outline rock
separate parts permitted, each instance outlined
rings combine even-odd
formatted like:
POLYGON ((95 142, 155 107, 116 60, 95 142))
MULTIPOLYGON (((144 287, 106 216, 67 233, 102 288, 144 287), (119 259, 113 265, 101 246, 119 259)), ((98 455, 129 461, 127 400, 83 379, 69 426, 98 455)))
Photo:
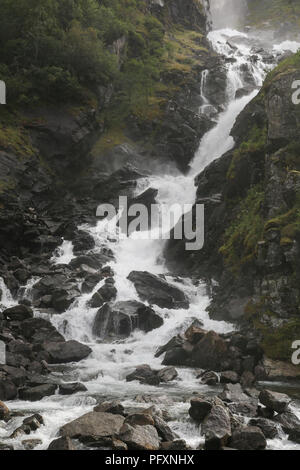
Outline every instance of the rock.
POLYGON ((174 451, 185 450, 189 450, 189 448, 185 440, 175 440, 171 442, 162 442, 161 445, 161 450, 166 451, 174 451))
POLYGON ((278 413, 284 413, 288 408, 289 403, 290 405, 291 399, 286 395, 281 393, 269 391, 270 390, 264 390, 260 393, 259 398, 260 402, 268 408, 278 413))
POLYGON ((169 366, 164 368, 159 371, 158 371, 157 375, 161 382, 169 382, 174 380, 178 377, 178 373, 176 369, 173 367, 169 366))
POLYGON ((159 385, 160 381, 156 371, 153 371, 149 365, 142 365, 137 367, 135 371, 130 374, 126 376, 126 381, 128 382, 136 380, 140 382, 140 383, 152 385, 159 385))
POLYGON ((212 371, 205 371, 200 377, 201 383, 206 385, 213 386, 217 385, 219 382, 220 378, 219 378, 218 374, 212 371))
POLYGON ((263 367, 264 373, 263 380, 275 381, 278 380, 296 380, 300 379, 300 372, 299 367, 288 362, 279 361, 275 361, 268 358, 264 357, 263 362, 263 367))
POLYGON ((93 237, 88 233, 81 230, 78 230, 75 235, 75 236, 72 241, 73 243, 74 249, 74 253, 79 252, 90 250, 94 248, 95 246, 95 241, 93 237))
POLYGON ((14 449, 15 448, 11 445, 5 443, 1 443, 0 441, 0 451, 13 451, 14 449))
POLYGON ((22 421, 25 426, 29 426, 32 431, 35 431, 40 428, 41 425, 44 425, 44 421, 43 417, 39 414, 35 414, 31 416, 26 418, 22 421))
POLYGON ((185 336, 190 343, 192 344, 196 344, 198 342, 204 337, 207 332, 207 331, 202 328, 201 327, 198 320, 195 320, 192 325, 186 330, 185 335, 185 336))
POLYGON ((220 399, 226 402, 241 402, 245 401, 245 402, 249 401, 249 397, 244 393, 242 388, 240 384, 226 384, 223 391, 219 396, 220 399))
POLYGON ((266 439, 274 439, 278 434, 278 429, 275 423, 270 420, 262 418, 255 418, 257 419, 252 419, 249 421, 249 425, 252 426, 260 428, 264 435, 266 439))
POLYGON ((125 423, 131 426, 144 426, 148 425, 153 426, 154 422, 153 418, 150 414, 146 413, 132 413, 126 418, 125 423))
POLYGON ((33 450, 38 446, 42 444, 42 440, 40 439, 29 439, 27 440, 22 440, 22 444, 25 450, 33 450))
POLYGON ((229 446, 235 449, 242 450, 263 450, 266 448, 267 444, 266 438, 260 428, 253 426, 246 426, 248 427, 243 427, 234 432, 229 442, 229 446))
POLYGON ((164 352, 171 350, 175 348, 181 348, 184 343, 185 340, 184 339, 181 335, 177 335, 170 340, 164 345, 158 348, 158 349, 155 354, 155 356, 156 358, 161 356, 164 352))
POLYGON ((20 399, 27 401, 38 401, 42 399, 43 397, 48 396, 54 395, 57 388, 57 385, 53 384, 45 384, 34 387, 27 387, 19 390, 19 395, 20 399))
POLYGON ((170 442, 175 440, 175 435, 168 425, 167 424, 161 417, 156 414, 153 415, 154 425, 160 438, 164 441, 170 442))
POLYGON ((23 336, 31 343, 42 343, 46 341, 57 342, 64 342, 65 340, 64 338, 49 321, 41 318, 33 318, 22 322, 21 328, 23 336))
POLYGON ((196 397, 196 398, 191 399, 191 406, 189 410, 189 414, 193 420, 197 422, 197 423, 201 423, 207 416, 211 411, 212 407, 212 403, 200 397, 196 397))
POLYGON ((155 304, 162 308, 175 309, 183 308, 187 309, 189 307, 189 303, 184 293, 179 289, 158 276, 149 273, 145 271, 144 272, 138 271, 132 271, 127 278, 134 284, 139 296, 143 301, 147 301, 151 304, 155 304))
POLYGON ((159 437, 157 431, 154 426, 149 425, 141 426, 138 425, 133 427, 125 423, 119 434, 120 439, 127 444, 129 450, 159 450, 160 444, 159 437))
POLYGON ((12 400, 16 398, 18 393, 18 390, 14 383, 9 379, 1 379, 0 377, 0 400, 7 401, 12 400))
POLYGON ((124 301, 122 302, 118 302, 112 306, 104 305, 97 313, 94 321, 93 334, 102 338, 103 339, 118 337, 128 337, 135 329, 139 329, 143 331, 148 332, 163 325, 163 320, 160 316, 156 314, 152 308, 148 307, 141 303, 136 301, 124 301))
POLYGON ((63 426, 60 430, 60 434, 62 437, 66 437, 78 439, 82 442, 87 443, 92 442, 90 443, 96 442, 104 437, 118 436, 125 420, 124 416, 109 413, 99 412, 90 412, 71 422, 63 426))
POLYGON ((43 344, 44 349, 49 355, 49 364, 58 364, 65 363, 78 362, 83 359, 89 356, 92 351, 89 347, 74 340, 63 342, 47 342, 43 344))
POLYGON ((105 402, 101 403, 94 408, 94 411, 97 412, 102 412, 114 414, 119 415, 124 415, 124 410, 125 412, 123 405, 118 401, 115 401, 111 402, 105 402))
POLYGON ((103 286, 94 294, 92 298, 89 302, 89 306, 92 308, 98 308, 102 306, 105 302, 109 302, 115 299, 117 295, 117 290, 114 286, 112 282, 106 282, 110 280, 110 278, 109 278, 108 278, 103 286))
POLYGON ((280 424, 284 432, 288 434, 289 432, 300 429, 300 421, 298 417, 293 413, 291 411, 287 411, 285 412, 277 415, 272 419, 276 422, 280 424))
POLYGON ((233 384, 237 384, 239 381, 239 376, 236 372, 232 371, 225 371, 220 373, 220 382, 223 383, 227 384, 228 383, 233 384))
POLYGON ((0 421, 3 421, 8 422, 10 418, 10 411, 8 407, 1 401, 0 402, 0 421))
POLYGON ((205 437, 205 448, 208 450, 217 450, 226 445, 231 435, 231 423, 230 416, 227 410, 223 407, 219 405, 214 405, 209 413, 205 418, 201 427, 201 430, 205 437))
POLYGON ((228 403, 228 407, 230 411, 234 414, 238 415, 242 415, 248 417, 256 417, 258 413, 258 411, 257 400, 250 398, 249 398, 247 402, 245 401, 233 403, 228 403))
POLYGON ((297 443, 300 444, 300 428, 294 428, 294 429, 289 431, 288 434, 288 436, 289 440, 297 443))
POLYGON ((74 383, 69 383, 61 384, 59 387, 59 394, 62 395, 71 395, 79 392, 83 392, 87 391, 87 388, 81 383, 78 382, 74 383))
POLYGON ((11 321, 21 321, 33 318, 33 313, 32 309, 24 305, 18 305, 14 307, 12 307, 7 309, 2 312, 6 320, 11 321))
POLYGON ((63 451, 72 450, 76 450, 76 448, 72 440, 68 437, 60 437, 60 438, 53 440, 50 444, 47 450, 63 451))
POLYGON ((210 330, 195 346, 193 352, 193 359, 196 366, 205 369, 218 370, 222 361, 225 357, 227 353, 227 343, 216 333, 210 330))
POLYGON ((58 313, 65 313, 71 305, 80 294, 80 291, 76 279, 70 279, 67 274, 57 274, 55 273, 52 275, 45 276, 33 286, 32 293, 34 304, 40 308, 53 308, 58 313))
POLYGON ((251 388, 253 385, 255 381, 255 378, 253 374, 249 371, 244 371, 242 375, 240 381, 241 384, 244 389, 247 388, 251 388))

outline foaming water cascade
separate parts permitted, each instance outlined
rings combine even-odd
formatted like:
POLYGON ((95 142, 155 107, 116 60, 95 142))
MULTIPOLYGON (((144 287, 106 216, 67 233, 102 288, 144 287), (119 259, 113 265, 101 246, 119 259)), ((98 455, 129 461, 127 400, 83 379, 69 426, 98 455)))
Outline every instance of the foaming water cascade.
MULTIPOLYGON (((157 237, 158 233, 168 235, 168 226, 150 226, 147 231, 136 231, 126 238, 121 235, 118 223, 120 214, 111 220, 99 220, 96 225, 85 225, 79 228, 89 233, 95 241, 95 247, 90 253, 100 254, 105 250, 113 255, 103 267, 112 269, 117 295, 115 301, 141 301, 134 285, 127 277, 133 271, 142 271, 163 276, 168 283, 183 290, 189 301, 189 308, 162 308, 155 305, 154 310, 163 320, 163 325, 147 333, 140 330, 131 330, 130 337, 117 339, 111 342, 93 334, 93 327, 98 309, 90 307, 90 300, 105 283, 105 279, 101 279, 89 293, 81 294, 64 313, 56 315, 35 308, 35 316, 48 319, 67 340, 76 340, 89 345, 93 352, 84 360, 64 366, 53 366, 53 377, 64 382, 82 381, 88 390, 72 396, 53 395, 35 403, 16 401, 11 403, 11 408, 27 412, 40 411, 43 415, 46 424, 33 434, 34 438, 40 438, 44 441, 37 449, 46 449, 61 426, 91 410, 99 400, 116 398, 129 406, 137 406, 136 395, 151 394, 152 402, 143 405, 148 407, 159 398, 163 397, 161 407, 167 409, 171 417, 170 427, 194 449, 204 442, 198 427, 188 419, 189 399, 195 391, 202 393, 211 393, 213 389, 200 383, 195 370, 185 367, 178 367, 178 376, 174 382, 150 387, 137 381, 126 382, 126 376, 139 365, 146 364, 156 370, 162 368, 162 357, 155 357, 156 350, 176 335, 184 333, 195 320, 200 321, 204 329, 226 334, 235 328, 231 323, 211 320, 207 312, 210 301, 205 285, 186 277, 174 277, 166 268, 163 255, 166 239, 157 237)), ((224 64, 227 75, 227 101, 219 115, 216 125, 204 136, 196 153, 188 175, 173 175, 151 176, 139 180, 136 190, 136 196, 151 188, 157 190, 156 202, 170 208, 173 204, 192 205, 196 199, 195 175, 234 146, 234 140, 230 134, 236 118, 248 103, 256 96, 266 74, 274 64, 266 63, 259 52, 254 62, 251 51, 252 41, 248 34, 234 29, 226 28, 212 31, 207 35, 215 51, 227 59, 224 64), (252 86, 247 87, 245 69, 252 86), (242 88, 245 92, 243 96, 236 95, 242 88)), ((230 1, 210 0, 213 28, 220 28, 229 23, 232 27, 236 27, 243 7, 243 2, 230 1), (222 19, 227 4, 229 14, 222 19)), ((66 240, 53 255, 52 265, 67 265, 75 258, 72 242, 66 240)), ((200 113, 208 113, 211 106, 206 94, 208 70, 204 70, 201 77, 200 96, 202 100, 200 113)), ((16 303, 0 277, 1 304, 9 308, 16 303)), ((269 442, 269 448, 294 448, 284 435, 269 442)), ((23 289, 22 299, 30 299, 32 287, 38 279, 31 279, 23 289)), ((6 430, 0 429, 0 436, 6 438, 21 420, 17 416, 6 430)), ((274 51, 279 53, 296 45, 283 43, 274 47, 274 51)), ((22 445, 17 440, 12 442, 17 447, 22 445)), ((183 215, 183 211, 178 214, 178 219, 183 215)))

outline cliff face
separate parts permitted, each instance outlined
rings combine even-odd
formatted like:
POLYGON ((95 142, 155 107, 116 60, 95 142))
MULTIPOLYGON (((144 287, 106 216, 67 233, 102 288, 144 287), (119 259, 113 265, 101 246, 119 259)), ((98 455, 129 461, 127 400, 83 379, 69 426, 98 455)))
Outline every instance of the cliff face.
POLYGON ((232 132, 236 145, 234 149, 207 167, 197 178, 197 202, 206 204, 206 242, 203 251, 193 253, 183 252, 182 244, 172 240, 167 255, 170 261, 176 259, 184 268, 198 276, 217 280, 219 285, 213 290, 213 300, 210 311, 211 317, 249 323, 256 329, 266 354, 273 359, 290 359, 292 342, 298 339, 300 334, 299 307, 300 294, 299 283, 299 212, 300 167, 299 158, 299 145, 300 107, 292 102, 292 85, 300 76, 300 59, 298 54, 281 63, 278 68, 268 76, 260 93, 246 108, 238 118, 232 132))

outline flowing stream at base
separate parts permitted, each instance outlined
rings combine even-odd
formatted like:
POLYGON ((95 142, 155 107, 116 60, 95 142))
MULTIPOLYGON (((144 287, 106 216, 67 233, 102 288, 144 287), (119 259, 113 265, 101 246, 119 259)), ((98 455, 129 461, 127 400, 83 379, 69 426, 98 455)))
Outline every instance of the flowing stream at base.
MULTIPOLYGON (((162 368, 161 359, 154 357, 157 348, 164 344, 176 334, 183 332, 196 318, 202 322, 205 329, 223 333, 231 331, 234 326, 225 322, 212 321, 206 311, 210 301, 205 286, 201 284, 195 285, 191 279, 174 277, 166 271, 163 256, 164 241, 151 239, 151 233, 136 232, 126 239, 119 239, 115 219, 108 223, 104 220, 98 222, 96 226, 84 226, 83 229, 91 233, 96 243, 95 252, 110 247, 116 258, 110 264, 115 273, 114 277, 118 294, 117 300, 140 300, 134 286, 126 277, 133 270, 165 275, 167 280, 185 291, 190 301, 189 309, 172 310, 155 307, 155 311, 165 320, 163 326, 148 333, 134 331, 128 339, 111 343, 104 343, 92 336, 92 327, 97 310, 88 307, 87 302, 102 285, 102 280, 90 294, 84 294, 62 315, 46 316, 50 320, 67 339, 75 339, 89 345, 92 349, 91 356, 79 363, 53 367, 53 377, 66 382, 82 381, 89 391, 70 396, 53 395, 35 403, 20 401, 9 402, 10 409, 31 413, 38 410, 43 416, 46 424, 29 437, 39 438, 44 442, 36 449, 46 449, 62 425, 91 410, 100 399, 120 399, 123 404, 148 407, 153 403, 168 411, 171 417, 170 427, 194 449, 203 441, 197 425, 191 422, 188 415, 189 400, 193 392, 216 393, 216 389, 201 384, 197 378, 195 370, 179 367, 176 381, 157 387, 126 381, 126 376, 141 364, 147 364, 156 369, 162 368), (147 403, 135 399, 140 395, 151 397, 147 403)), ((216 51, 236 61, 228 61, 227 66, 228 85, 227 92, 228 101, 225 110, 219 114, 215 127, 205 135, 196 154, 189 174, 176 176, 169 175, 155 176, 140 180, 136 191, 137 195, 149 187, 158 189, 157 201, 161 204, 194 204, 196 196, 195 176, 212 161, 234 146, 230 132, 237 116, 258 92, 266 73, 272 66, 263 62, 262 55, 254 64, 250 59, 253 40, 244 33, 228 29, 210 32, 209 38, 216 51), (236 100, 236 91, 245 85, 240 67, 247 63, 257 89, 236 100), (235 50, 228 44, 228 39, 234 40, 235 50)), ((59 251, 51 260, 56 264, 68 264, 74 256, 72 242, 65 241, 59 251)), ((287 441, 285 435, 268 443, 270 448, 294 448, 298 446, 287 441)), ((6 438, 21 422, 23 418, 14 418, 6 428, 0 428, 0 439, 6 438)), ((3 295, 2 303, 7 307, 15 303, 0 278, 3 295)), ((202 113, 209 104, 205 96, 206 71, 202 81, 201 94, 203 100, 202 113)), ((277 45, 274 51, 279 52, 290 48, 289 44, 277 45)), ((31 280, 23 295, 30 297, 30 288, 36 280, 31 280)), ((23 448, 19 441, 10 441, 17 448, 23 448)), ((36 316, 45 316, 36 309, 36 316)), ((298 408, 295 412, 300 416, 298 408)))

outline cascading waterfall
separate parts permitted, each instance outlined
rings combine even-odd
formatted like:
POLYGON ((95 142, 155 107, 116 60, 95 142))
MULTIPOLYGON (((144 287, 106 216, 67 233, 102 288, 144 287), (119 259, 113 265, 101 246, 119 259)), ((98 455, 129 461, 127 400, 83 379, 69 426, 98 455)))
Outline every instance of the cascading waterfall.
MULTIPOLYGON (((190 301, 190 308, 174 310, 155 307, 155 311, 165 320, 161 327, 146 334, 135 330, 128 339, 109 344, 93 337, 92 328, 97 309, 89 308, 88 302, 94 293, 104 284, 101 280, 91 293, 82 295, 64 314, 52 316, 36 311, 36 315, 48 317, 67 339, 75 339, 88 344, 94 350, 89 357, 77 364, 54 370, 54 374, 60 379, 84 382, 89 391, 70 396, 53 396, 36 403, 12 402, 9 406, 14 409, 39 411, 43 414, 46 425, 35 432, 34 437, 43 439, 43 443, 38 449, 46 448, 62 425, 92 409, 98 398, 119 398, 127 405, 133 404, 135 395, 149 393, 154 397, 168 394, 164 401, 172 418, 170 425, 175 432, 192 446, 196 448, 202 440, 198 428, 187 419, 189 404, 185 401, 195 390, 206 393, 210 388, 199 383, 193 370, 179 368, 179 379, 170 386, 151 387, 134 382, 126 383, 125 378, 138 364, 148 364, 153 368, 161 368, 161 359, 154 357, 156 349, 176 334, 185 331, 194 319, 202 320, 205 329, 227 332, 234 328, 231 324, 211 320, 206 311, 209 301, 204 284, 195 286, 190 279, 176 279, 168 274, 163 262, 163 250, 165 241, 152 239, 151 233, 136 232, 126 239, 118 239, 118 229, 116 220, 101 220, 94 226, 82 226, 94 237, 96 244, 94 251, 99 252, 104 246, 114 252, 115 260, 109 263, 115 274, 116 287, 118 292, 116 301, 139 300, 136 290, 127 277, 132 270, 147 271, 156 274, 164 274, 167 280, 185 291, 190 301)), ((255 63, 251 60, 251 37, 234 29, 212 30, 208 36, 214 49, 229 59, 226 63, 228 84, 226 109, 219 116, 216 126, 205 135, 192 163, 189 175, 174 175, 152 176, 138 182, 137 194, 150 187, 158 189, 157 202, 169 206, 177 202, 181 204, 193 204, 197 195, 193 177, 213 160, 232 148, 234 144, 230 132, 237 116, 258 91, 270 65, 263 62, 261 55, 255 63), (242 98, 236 98, 236 91, 245 86, 242 69, 246 64, 253 79, 253 88, 242 98), (230 45, 230 38, 235 46, 230 45)), ((233 0, 210 0, 213 27, 223 27, 225 23, 234 25, 241 11, 236 14, 232 11, 238 4, 233 0), (228 16, 221 18, 224 13, 225 3, 228 10, 228 16), (233 22, 228 23, 229 16, 233 22)), ((73 258, 73 245, 66 240, 51 261, 55 264, 68 264, 73 258)), ((200 112, 205 112, 205 107, 210 105, 205 93, 206 80, 208 71, 203 71, 201 83, 201 94, 202 102, 200 112)), ((14 303, 1 277, 2 305, 10 306, 14 303)), ((284 436, 269 443, 269 448, 294 447, 284 436)), ((11 433, 0 428, 0 438, 11 433)), ((31 282, 25 292, 25 296, 30 294, 31 282)), ((276 45, 274 51, 282 51, 282 46, 276 45)), ((17 448, 21 444, 12 442, 17 448)), ((158 228, 151 227, 150 232, 158 228)))

